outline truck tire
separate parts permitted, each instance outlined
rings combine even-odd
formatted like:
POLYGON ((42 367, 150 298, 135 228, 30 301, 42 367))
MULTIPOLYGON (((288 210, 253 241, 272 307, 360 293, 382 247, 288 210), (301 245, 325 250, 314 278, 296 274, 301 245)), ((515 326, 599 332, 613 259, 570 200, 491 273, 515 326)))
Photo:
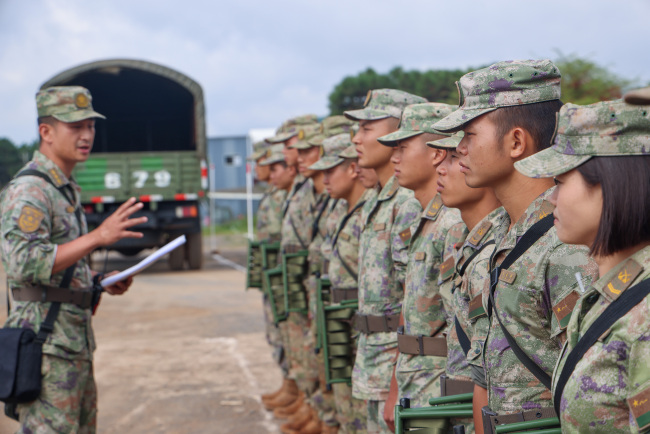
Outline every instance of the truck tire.
POLYGON ((184 265, 185 257, 185 248, 177 248, 169 253, 168 263, 171 270, 182 270, 184 265))
POLYGON ((189 234, 186 235, 187 239, 186 250, 187 250, 186 254, 189 268, 193 270, 197 270, 202 268, 203 260, 202 239, 202 235, 199 231, 199 233, 189 234))

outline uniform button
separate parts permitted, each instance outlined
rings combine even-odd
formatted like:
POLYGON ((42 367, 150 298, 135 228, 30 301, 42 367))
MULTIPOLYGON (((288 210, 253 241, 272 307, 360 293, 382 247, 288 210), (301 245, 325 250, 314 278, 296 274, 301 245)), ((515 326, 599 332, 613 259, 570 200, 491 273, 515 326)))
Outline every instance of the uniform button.
POLYGON ((480 354, 480 349, 475 349, 475 354, 480 354))

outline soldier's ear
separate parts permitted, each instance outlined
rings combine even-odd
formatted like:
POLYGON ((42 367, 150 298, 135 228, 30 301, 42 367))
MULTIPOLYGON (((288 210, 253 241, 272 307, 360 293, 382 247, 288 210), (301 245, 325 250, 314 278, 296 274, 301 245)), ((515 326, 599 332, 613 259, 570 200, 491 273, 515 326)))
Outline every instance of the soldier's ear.
POLYGON ((359 173, 358 166, 358 162, 356 161, 351 161, 348 166, 347 170, 349 175, 351 179, 358 179, 359 173))
POLYGON ((433 152, 431 154, 431 163, 433 168, 437 167, 446 158, 447 152, 446 150, 438 148, 433 148, 433 152))

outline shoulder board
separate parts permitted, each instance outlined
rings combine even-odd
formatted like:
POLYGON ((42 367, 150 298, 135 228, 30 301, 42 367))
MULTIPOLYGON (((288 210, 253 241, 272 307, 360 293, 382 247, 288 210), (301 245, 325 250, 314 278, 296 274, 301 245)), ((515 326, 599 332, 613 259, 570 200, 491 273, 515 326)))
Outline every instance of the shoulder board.
POLYGON ((533 213, 534 219, 533 217, 533 222, 536 222, 553 213, 555 207, 553 204, 546 200, 544 200, 541 206, 538 210, 533 213))
POLYGON ((393 184, 390 189, 387 193, 388 196, 391 196, 395 194, 399 188, 399 183, 398 185, 397 181, 394 181, 393 184))
POLYGON ((468 318, 471 320, 486 314, 482 302, 482 294, 479 294, 470 300, 469 305, 469 311, 468 318))
POLYGON ((406 228, 406 229, 399 233, 400 238, 404 244, 408 245, 411 238, 411 233, 410 228, 406 228))
POLYGON ((627 398, 628 405, 637 423, 639 431, 641 431, 649 426, 650 426, 650 386, 636 395, 627 398))
POLYGON ((479 244, 487 234, 489 230, 492 226, 491 222, 486 220, 481 223, 475 230, 473 236, 467 241, 471 244, 477 248, 479 244))
POLYGON ((605 285, 604 290, 614 301, 620 296, 623 291, 627 289, 644 268, 637 262, 630 258, 619 268, 619 272, 605 285))
POLYGON ((453 275, 454 271, 454 259, 453 255, 450 255, 440 266, 440 276, 443 281, 448 279, 453 275))
POLYGON ((434 200, 433 200, 426 213, 426 216, 433 219, 437 218, 438 215, 443 205, 440 195, 437 195, 434 200))

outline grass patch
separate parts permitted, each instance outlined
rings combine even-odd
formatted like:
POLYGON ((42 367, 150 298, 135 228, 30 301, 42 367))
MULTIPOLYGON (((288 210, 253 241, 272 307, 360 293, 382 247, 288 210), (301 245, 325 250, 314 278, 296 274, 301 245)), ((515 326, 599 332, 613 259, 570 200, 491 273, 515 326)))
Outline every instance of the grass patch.
MULTIPOLYGON (((226 223, 219 224, 213 225, 213 231, 211 232, 209 227, 203 227, 202 230, 203 235, 209 235, 212 233, 218 235, 226 235, 235 234, 242 235, 247 234, 248 228, 247 221, 244 217, 240 219, 236 219, 226 223)), ((255 228, 256 222, 254 218, 253 224, 253 228, 255 228)))

